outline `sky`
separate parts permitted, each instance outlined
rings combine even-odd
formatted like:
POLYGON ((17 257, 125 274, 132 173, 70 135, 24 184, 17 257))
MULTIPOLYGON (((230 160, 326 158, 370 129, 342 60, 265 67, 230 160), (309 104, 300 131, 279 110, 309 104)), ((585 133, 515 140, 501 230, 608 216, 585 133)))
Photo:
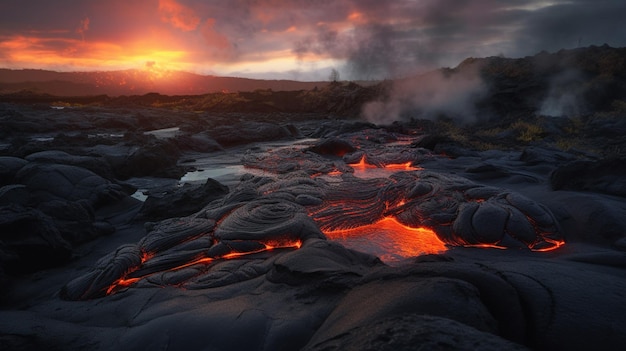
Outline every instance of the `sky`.
POLYGON ((334 68, 342 79, 369 80, 401 77, 440 67, 454 67, 467 57, 505 56, 516 57, 592 45, 626 46, 626 0, 564 0, 542 1, 503 0, 230 0, 0 0, 0 68, 32 68, 62 71, 96 71, 126 69, 183 70, 196 73, 255 78, 310 80, 327 80, 334 68))

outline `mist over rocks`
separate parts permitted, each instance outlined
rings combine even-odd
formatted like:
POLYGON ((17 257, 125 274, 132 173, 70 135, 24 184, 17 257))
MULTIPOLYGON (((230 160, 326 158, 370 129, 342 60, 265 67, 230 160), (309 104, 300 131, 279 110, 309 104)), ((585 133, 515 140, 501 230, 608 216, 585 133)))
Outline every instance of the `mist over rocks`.
POLYGON ((480 101, 486 94, 487 90, 485 82, 481 79, 478 69, 464 68, 457 70, 443 70, 430 72, 422 75, 393 81, 390 89, 385 93, 386 98, 365 104, 362 111, 364 118, 369 121, 380 124, 387 124, 397 120, 406 119, 413 117, 424 119, 436 119, 442 115, 459 123, 470 124, 476 120, 476 101, 480 101))
MULTIPOLYGON (((483 58, 468 58, 455 67, 409 74, 383 81, 331 82, 305 89, 288 91, 278 88, 265 88, 248 91, 212 93, 201 95, 168 96, 155 93, 134 96, 94 97, 91 101, 81 97, 64 97, 60 99, 79 105, 99 105, 132 109, 140 106, 149 110, 157 108, 175 108, 181 111, 209 111, 215 113, 275 114, 280 113, 314 113, 353 118, 363 116, 368 120, 380 124, 388 124, 396 120, 427 119, 449 119, 462 124, 500 120, 512 120, 535 115, 558 117, 586 116, 593 113, 614 111, 626 94, 625 69, 622 58, 625 49, 602 45, 576 48, 549 53, 544 51, 533 56, 510 58, 498 56, 483 58)), ((40 102, 46 104, 57 102, 60 98, 47 95, 7 93, 0 96, 0 101, 13 102, 40 102)), ((7 127, 17 131, 36 127, 42 131, 46 126, 32 124, 26 119, 11 118, 6 120, 7 127)), ((112 120, 108 123, 125 123, 128 129, 136 128, 139 120, 146 128, 153 120, 140 113, 138 119, 128 118, 112 120)), ((198 119, 191 113, 186 116, 187 122, 198 119)), ((149 129, 159 129, 155 124, 149 129)))
POLYGON ((483 58, 468 58, 455 67, 443 69, 393 80, 384 87, 383 93, 373 101, 365 104, 362 111, 364 117, 370 121, 383 124, 398 120, 447 118, 462 124, 512 118, 518 119, 526 115, 541 115, 554 117, 583 116, 594 112, 611 110, 612 103, 623 100, 626 95, 626 68, 623 62, 624 48, 613 48, 605 45, 559 51, 555 53, 542 52, 536 55, 519 58, 491 57, 483 58))

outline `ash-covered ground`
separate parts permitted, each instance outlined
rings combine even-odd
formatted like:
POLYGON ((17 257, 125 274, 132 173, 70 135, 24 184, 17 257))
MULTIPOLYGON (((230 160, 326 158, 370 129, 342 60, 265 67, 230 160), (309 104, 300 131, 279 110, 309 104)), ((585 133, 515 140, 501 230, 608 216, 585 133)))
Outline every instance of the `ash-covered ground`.
POLYGON ((337 82, 319 90, 285 94, 269 91, 221 96, 187 97, 141 96, 82 100, 19 93, 5 96, 1 112, 0 155, 0 347, 8 349, 139 349, 240 350, 587 349, 617 349, 626 342, 626 165, 625 161, 626 99, 619 67, 607 74, 607 58, 621 57, 621 50, 603 47, 577 51, 510 61, 496 57, 481 65, 481 83, 466 72, 476 59, 431 78, 443 91, 452 89, 454 104, 423 99, 433 91, 403 82, 365 87, 337 82), (553 70, 563 64, 576 75, 553 70), (552 78, 535 73, 541 69, 555 73, 552 78), (603 57, 605 65, 591 65, 603 57), (605 67, 600 73, 586 68, 605 67))

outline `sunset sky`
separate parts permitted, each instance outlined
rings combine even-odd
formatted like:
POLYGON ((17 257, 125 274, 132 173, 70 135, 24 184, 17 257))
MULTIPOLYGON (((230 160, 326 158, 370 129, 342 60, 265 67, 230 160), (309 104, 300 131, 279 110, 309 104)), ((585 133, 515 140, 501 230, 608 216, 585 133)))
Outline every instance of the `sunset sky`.
POLYGON ((88 71, 136 68, 185 70, 197 73, 259 78, 280 78, 304 80, 327 80, 333 67, 346 79, 377 79, 394 77, 443 66, 455 66, 466 57, 481 57, 501 54, 510 57, 532 55, 542 50, 553 51, 563 48, 608 44, 615 47, 626 46, 626 0, 565 0, 543 1, 503 0, 318 0, 32 0, 0 0, 0 68, 37 68, 64 71, 88 71))

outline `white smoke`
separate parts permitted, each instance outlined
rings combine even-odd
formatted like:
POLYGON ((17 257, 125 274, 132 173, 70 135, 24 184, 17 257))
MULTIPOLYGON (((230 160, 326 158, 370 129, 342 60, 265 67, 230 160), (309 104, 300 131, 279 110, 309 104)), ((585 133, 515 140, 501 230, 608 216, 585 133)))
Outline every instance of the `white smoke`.
POLYGON ((574 69, 570 69, 556 75, 550 82, 547 96, 542 103, 539 112, 540 115, 553 117, 576 116, 581 114, 584 110, 584 101, 583 96, 585 91, 584 78, 580 72, 574 69))
POLYGON ((408 79, 394 81, 388 97, 382 100, 375 101, 365 104, 362 110, 362 116, 368 121, 379 124, 387 124, 394 121, 410 118, 436 119, 440 117, 446 117, 461 123, 470 123, 476 120, 476 109, 475 104, 487 91, 486 85, 480 75, 478 67, 465 66, 454 70, 441 70, 435 71, 408 79))

